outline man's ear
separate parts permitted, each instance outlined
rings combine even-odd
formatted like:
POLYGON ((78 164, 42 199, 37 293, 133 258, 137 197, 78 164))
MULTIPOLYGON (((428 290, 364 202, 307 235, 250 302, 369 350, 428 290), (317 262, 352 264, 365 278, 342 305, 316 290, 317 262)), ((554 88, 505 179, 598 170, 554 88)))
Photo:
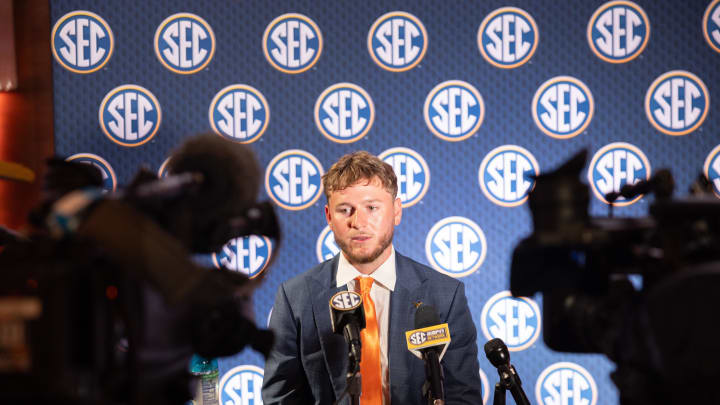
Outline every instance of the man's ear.
POLYGON ((400 198, 396 198, 393 204, 394 204, 394 211, 395 215, 394 216, 394 225, 396 226, 400 224, 402 216, 402 202, 400 198))
POLYGON ((324 207, 326 220, 331 230, 332 230, 331 219, 331 213, 328 205, 326 204, 324 207))

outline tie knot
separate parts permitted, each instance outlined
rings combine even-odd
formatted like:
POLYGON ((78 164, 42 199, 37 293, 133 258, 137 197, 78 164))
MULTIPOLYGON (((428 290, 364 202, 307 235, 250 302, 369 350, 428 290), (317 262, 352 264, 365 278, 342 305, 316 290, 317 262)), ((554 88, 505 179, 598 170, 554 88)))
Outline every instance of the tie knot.
POLYGON ((375 280, 371 277, 358 277, 357 280, 359 284, 359 287, 361 295, 365 294, 369 294, 371 288, 374 281, 375 280))

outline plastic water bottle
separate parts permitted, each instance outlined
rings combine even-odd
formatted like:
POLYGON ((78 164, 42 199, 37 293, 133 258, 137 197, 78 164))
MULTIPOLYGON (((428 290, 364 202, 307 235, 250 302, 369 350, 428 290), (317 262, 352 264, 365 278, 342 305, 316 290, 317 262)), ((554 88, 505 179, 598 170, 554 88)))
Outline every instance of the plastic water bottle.
POLYGON ((193 355, 190 364, 190 373, 198 379, 196 392, 192 403, 195 405, 219 405, 218 386, 218 381, 219 371, 218 364, 216 359, 207 359, 197 355, 193 355))

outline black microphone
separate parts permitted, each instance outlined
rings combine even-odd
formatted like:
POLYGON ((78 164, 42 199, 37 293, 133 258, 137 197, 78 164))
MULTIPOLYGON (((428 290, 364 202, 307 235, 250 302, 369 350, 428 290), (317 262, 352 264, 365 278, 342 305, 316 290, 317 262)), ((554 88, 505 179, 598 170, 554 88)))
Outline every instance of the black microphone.
POLYGON ((445 403, 443 382, 444 380, 444 374, 440 362, 450 341, 450 336, 447 324, 442 324, 437 312, 432 306, 424 305, 420 305, 416 311, 414 323, 415 331, 406 332, 408 339, 408 347, 415 345, 420 353, 425 365, 428 393, 428 403, 435 405, 441 405, 445 403))
POLYGON ((340 291, 331 297, 329 305, 332 329, 333 333, 339 334, 343 335, 349 347, 349 358, 357 368, 361 360, 361 349, 360 330, 365 328, 366 324, 361 295, 351 291, 340 291))
POLYGON ((619 192, 610 192, 605 197, 607 201, 611 203, 622 197, 629 200, 643 194, 653 192, 659 199, 669 198, 672 194, 674 190, 674 180, 671 173, 668 169, 660 169, 648 180, 641 180, 634 184, 627 184, 623 186, 619 192))
MULTIPOLYGON (((498 337, 487 342, 484 347, 485 354, 489 361, 497 368, 500 378, 499 384, 504 396, 504 390, 509 389, 517 405, 531 405, 521 386, 522 382, 514 367, 510 363, 510 357, 508 349, 504 342, 498 337)), ((496 395, 498 395, 498 386, 496 386, 496 395)))

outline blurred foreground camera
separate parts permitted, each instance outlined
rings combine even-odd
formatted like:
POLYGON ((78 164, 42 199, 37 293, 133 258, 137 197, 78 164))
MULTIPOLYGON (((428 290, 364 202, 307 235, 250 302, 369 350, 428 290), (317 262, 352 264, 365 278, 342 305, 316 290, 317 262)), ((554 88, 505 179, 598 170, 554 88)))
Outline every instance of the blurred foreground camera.
POLYGON ((191 378, 187 370, 193 353, 209 358, 233 355, 248 346, 266 355, 274 342, 272 332, 259 329, 248 315, 253 291, 263 277, 249 278, 235 271, 203 269, 192 260, 191 254, 215 251, 230 239, 252 234, 265 235, 280 243, 280 231, 272 205, 256 201, 260 180, 260 169, 251 150, 245 145, 230 143, 211 133, 189 138, 170 156, 169 175, 161 179, 142 169, 127 189, 111 194, 100 189, 99 175, 89 165, 51 160, 44 191, 44 200, 34 211, 31 219, 38 229, 24 238, 5 232, 0 259, 0 403, 29 404, 45 402, 57 404, 180 404, 190 399, 191 378))
POLYGON ((543 295, 544 341, 553 350, 569 352, 603 353, 618 366, 611 377, 619 389, 622 405, 649 404, 720 403, 720 392, 701 383, 720 378, 720 355, 716 348, 720 327, 714 320, 715 296, 720 289, 720 202, 701 181, 694 185, 695 194, 683 199, 672 198, 674 184, 670 172, 661 169, 649 180, 626 186, 619 192, 607 195, 606 200, 613 201, 619 197, 631 199, 643 194, 654 194, 648 218, 594 218, 588 214, 590 198, 589 187, 579 181, 587 157, 584 150, 551 173, 539 176, 529 199, 534 228, 533 233, 518 244, 513 253, 511 272, 511 292, 516 296, 543 295), (642 287, 637 289, 629 279, 630 274, 642 278, 642 287))

